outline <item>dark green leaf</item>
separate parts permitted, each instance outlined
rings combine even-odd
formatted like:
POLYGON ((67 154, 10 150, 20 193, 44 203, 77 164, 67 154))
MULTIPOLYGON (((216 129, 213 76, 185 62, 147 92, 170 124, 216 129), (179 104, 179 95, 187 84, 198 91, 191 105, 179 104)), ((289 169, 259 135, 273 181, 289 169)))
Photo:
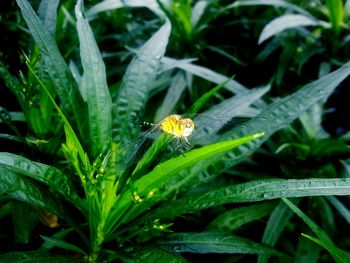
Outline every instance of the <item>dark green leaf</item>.
POLYGON ((171 27, 170 23, 168 21, 141 47, 136 56, 129 65, 125 74, 123 80, 118 97, 114 107, 113 125, 114 139, 120 143, 124 143, 138 135, 139 129, 139 121, 148 98, 148 90, 155 78, 160 64, 160 60, 163 56, 167 45, 171 27))
POLYGON ((343 262, 341 263, 349 262, 350 260, 350 253, 342 250, 336 247, 333 242, 325 232, 313 221, 297 207, 291 202, 287 199, 283 197, 283 200, 295 214, 297 214, 311 229, 318 237, 319 239, 314 238, 308 235, 304 234, 303 235, 313 241, 320 245, 329 251, 333 258, 338 262, 343 262))
POLYGON ((207 227, 207 229, 212 230, 216 230, 222 232, 230 232, 235 230, 245 224, 262 218, 266 216, 272 212, 276 205, 276 202, 266 202, 258 204, 246 206, 242 206, 238 208, 235 208, 223 213, 212 221, 207 227))
POLYGON ((3 167, 0 167, 0 194, 5 194, 9 197, 16 200, 24 202, 35 207, 42 208, 54 214, 62 216, 64 214, 63 209, 58 201, 53 198, 52 193, 50 196, 47 191, 39 188, 27 179, 3 167))
POLYGON ((202 148, 192 150, 178 157, 171 159, 160 164, 151 172, 135 182, 135 189, 141 194, 146 194, 150 191, 153 191, 161 188, 174 176, 178 175, 178 173, 185 169, 191 168, 195 164, 203 160, 207 160, 214 156, 225 152, 242 144, 258 138, 265 135, 262 133, 257 133, 252 135, 237 139, 227 141, 223 141, 218 143, 205 146, 201 147, 202 148))
MULTIPOLYGON (((238 138, 248 134, 252 134, 264 131, 268 135, 250 142, 228 153, 225 158, 212 158, 213 166, 220 167, 220 169, 215 169, 215 173, 211 172, 211 175, 215 175, 240 162, 255 151, 270 135, 279 130, 286 127, 294 120, 313 105, 320 100, 328 97, 331 93, 350 73, 350 61, 337 70, 303 87, 296 92, 282 99, 278 100, 270 105, 259 115, 243 125, 239 126, 228 132, 220 136, 220 140, 226 140, 232 138, 238 138)), ((197 177, 202 177, 209 172, 203 172, 197 177)), ((214 170, 210 165, 208 169, 214 170)), ((196 166, 193 167, 195 170, 196 166)))
POLYGON ((75 245, 71 244, 59 239, 51 237, 41 236, 46 242, 57 247, 61 248, 75 252, 80 253, 84 255, 86 255, 86 253, 80 248, 75 245))
POLYGON ((279 179, 269 179, 267 180, 258 180, 231 186, 210 190, 212 191, 202 194, 195 194, 170 202, 163 208, 149 214, 149 218, 146 217, 142 220, 147 221, 153 218, 172 218, 181 214, 219 205, 230 203, 252 202, 266 200, 288 197, 319 196, 328 195, 350 195, 350 179, 302 179, 298 180, 294 179, 287 180, 279 179))
POLYGON ((329 243, 323 240, 315 238, 306 234, 301 234, 305 237, 319 245, 323 247, 330 252, 334 259, 337 263, 348 263, 350 260, 350 253, 346 251, 340 249, 332 244, 329 243))
POLYGON ((0 152, 0 167, 2 166, 22 175, 30 177, 43 183, 47 185, 56 191, 60 192, 64 197, 68 198, 75 193, 69 178, 55 167, 46 165, 41 163, 35 162, 21 156, 10 153, 0 152))
MULTIPOLYGON (((274 210, 271 215, 264 230, 263 236, 262 239, 262 243, 268 245, 272 246, 276 245, 279 238, 289 221, 293 214, 288 207, 283 201, 280 201, 280 202, 274 210)), ((267 255, 259 255, 258 259, 258 263, 264 263, 268 262, 269 256, 267 255)), ((296 200, 297 203, 300 200, 296 200)))
POLYGON ((322 248, 310 240, 305 238, 301 236, 300 235, 294 263, 316 263, 320 261, 320 252, 322 248))
POLYGON ((111 130, 112 124, 112 118, 111 114, 112 102, 107 83, 106 76, 105 66, 91 29, 87 20, 83 15, 82 5, 82 1, 80 0, 76 3, 75 12, 77 19, 77 27, 80 43, 80 54, 84 71, 80 85, 80 91, 88 106, 89 125, 90 137, 91 141, 92 155, 96 157, 99 153, 105 153, 109 149, 112 138, 112 134, 111 130))
POLYGON ((73 113, 74 119, 77 123, 81 134, 85 133, 84 124, 86 121, 86 106, 81 97, 78 89, 72 77, 68 67, 61 54, 53 37, 42 24, 27 0, 16 0, 22 12, 23 16, 36 43, 40 48, 48 73, 55 84, 56 91, 60 98, 62 104, 62 108, 65 113, 73 113))
POLYGON ((337 210, 343 217, 347 222, 349 225, 350 223, 350 212, 348 208, 340 201, 335 197, 333 196, 328 196, 327 199, 337 210))
POLYGON ((203 94, 191 107, 187 112, 190 113, 195 113, 199 112, 201 108, 205 105, 210 98, 218 92, 221 88, 225 87, 228 81, 233 79, 233 76, 232 78, 225 81, 219 84, 215 87, 213 88, 209 91, 203 94))
POLYGON ((232 253, 251 254, 272 254, 278 256, 285 256, 284 254, 274 249, 269 247, 244 238, 238 237, 233 235, 229 235, 221 233, 209 232, 204 232, 202 233, 179 233, 173 234, 168 236, 166 240, 157 242, 161 247, 177 252, 207 253, 227 253, 234 254, 232 253))
POLYGON ((38 263, 36 262, 45 263, 60 263, 64 262, 69 263, 74 263, 83 262, 83 260, 69 256, 65 256, 56 254, 49 254, 39 251, 19 252, 15 251, 0 255, 0 262, 6 262, 27 263, 38 263))
POLYGON ((16 242, 21 243, 28 243, 29 240, 31 236, 31 232, 38 222, 38 220, 37 216, 31 207, 26 204, 19 202, 15 202, 14 200, 14 203, 12 211, 12 219, 16 242))
MULTIPOLYGON (((239 139, 220 142, 215 144, 209 145, 196 149, 190 151, 178 157, 173 158, 162 163, 156 166, 151 172, 137 180, 133 184, 133 191, 142 198, 151 196, 153 200, 161 199, 169 195, 171 191, 167 189, 173 177, 177 177, 180 172, 191 168, 194 164, 204 160, 209 160, 213 156, 221 154, 228 150, 238 146, 239 145, 250 141, 264 135, 263 133, 258 133, 253 135, 247 136, 239 139)), ((124 195, 120 199, 118 203, 114 208, 114 211, 111 215, 112 222, 108 223, 109 227, 113 227, 114 223, 118 221, 123 212, 120 212, 127 210, 132 203, 132 198, 130 198, 131 193, 127 190, 124 195)), ((138 214, 144 210, 138 207, 134 211, 130 210, 127 212, 138 214)), ((123 216, 125 220, 127 217, 123 216)))
POLYGON ((184 258, 177 254, 172 253, 158 248, 145 248, 138 252, 133 255, 135 257, 133 262, 140 262, 146 263, 157 262, 178 263, 183 263, 187 262, 184 258))

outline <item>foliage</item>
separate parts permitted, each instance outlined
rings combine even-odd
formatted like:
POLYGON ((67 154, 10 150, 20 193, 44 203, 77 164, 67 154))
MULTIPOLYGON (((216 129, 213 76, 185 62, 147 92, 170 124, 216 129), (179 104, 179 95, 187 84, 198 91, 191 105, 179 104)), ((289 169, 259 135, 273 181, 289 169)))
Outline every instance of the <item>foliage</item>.
POLYGON ((0 156, 0 242, 8 245, 1 248, 0 262, 116 262, 200 262, 212 259, 216 262, 229 262, 253 260, 260 262, 276 261, 349 262, 349 239, 346 233, 349 222, 349 136, 332 137, 321 127, 325 101, 350 74, 349 54, 342 51, 348 44, 349 1, 314 1, 315 5, 308 5, 307 1, 255 0, 238 1, 228 4, 223 1, 158 0, 138 1, 94 1, 84 4, 83 0, 72 1, 42 0, 36 9, 28 0, 17 0, 16 21, 8 17, 0 22, 6 25, 13 23, 18 34, 32 37, 33 41, 20 42, 21 48, 16 54, 22 63, 20 68, 12 65, 7 57, 0 54, 0 76, 11 100, 19 102, 15 109, 1 100, 0 115, 0 139, 11 147, 1 149, 0 156), (188 138, 191 144, 184 148, 180 138, 164 133, 159 136, 159 124, 144 133, 139 124, 143 120, 158 122, 168 115, 179 111, 194 120, 195 130, 188 138), (244 46, 244 30, 248 30, 253 44, 244 46), (237 35, 237 42, 226 40, 229 34, 237 35), (262 75, 252 72, 259 67, 266 68, 262 75), (317 70, 316 74, 306 72, 311 67, 317 70), (287 81, 296 76, 301 78, 291 83, 287 81), (270 60, 277 55, 281 57, 275 61, 270 60))

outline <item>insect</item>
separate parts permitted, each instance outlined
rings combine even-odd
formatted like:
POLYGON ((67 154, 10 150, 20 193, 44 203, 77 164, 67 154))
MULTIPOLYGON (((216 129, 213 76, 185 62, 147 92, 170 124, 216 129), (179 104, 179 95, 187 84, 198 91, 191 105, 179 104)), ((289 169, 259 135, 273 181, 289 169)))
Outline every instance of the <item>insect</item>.
POLYGON ((152 127, 147 130, 139 137, 126 143, 122 148, 126 155, 125 159, 128 167, 128 165, 138 162, 138 161, 143 158, 153 141, 157 149, 165 147, 167 148, 159 158, 167 158, 182 154, 188 150, 194 145, 200 146, 215 142, 218 138, 217 136, 225 125, 233 126, 242 124, 241 120, 232 120, 232 118, 221 116, 215 116, 203 114, 194 114, 186 115, 172 114, 167 116, 157 123, 141 122, 141 125, 145 127, 152 127), (170 135, 168 137, 164 136, 164 140, 158 141, 155 139, 159 138, 160 134, 170 135))
POLYGON ((147 125, 151 125, 155 128, 159 127, 161 131, 167 133, 171 135, 175 138, 178 139, 182 139, 189 145, 191 145, 188 140, 187 137, 189 137, 192 133, 195 127, 194 121, 192 119, 188 118, 184 118, 180 115, 176 114, 173 114, 168 116, 161 120, 158 124, 154 124, 143 122, 143 123, 147 125))

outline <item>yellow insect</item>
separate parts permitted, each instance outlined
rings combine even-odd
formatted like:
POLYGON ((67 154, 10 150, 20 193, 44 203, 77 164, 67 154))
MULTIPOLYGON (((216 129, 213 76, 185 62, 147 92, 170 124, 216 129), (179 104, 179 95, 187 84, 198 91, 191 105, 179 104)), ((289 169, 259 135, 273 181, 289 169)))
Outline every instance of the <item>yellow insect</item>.
POLYGON ((159 122, 158 123, 154 123, 142 122, 142 124, 154 127, 147 133, 152 133, 155 129, 159 129, 162 132, 172 135, 173 138, 178 139, 182 139, 189 145, 191 145, 188 140, 187 137, 189 137, 192 133, 194 131, 195 125, 193 120, 189 118, 184 118, 180 115, 176 114, 173 114, 166 117, 159 122))
POLYGON ((190 145, 190 144, 187 138, 191 135, 195 127, 193 120, 189 118, 182 118, 182 116, 180 115, 174 114, 166 117, 162 120, 159 122, 159 126, 162 131, 166 133, 170 134, 174 136, 174 138, 181 138, 185 140, 188 145, 190 145))

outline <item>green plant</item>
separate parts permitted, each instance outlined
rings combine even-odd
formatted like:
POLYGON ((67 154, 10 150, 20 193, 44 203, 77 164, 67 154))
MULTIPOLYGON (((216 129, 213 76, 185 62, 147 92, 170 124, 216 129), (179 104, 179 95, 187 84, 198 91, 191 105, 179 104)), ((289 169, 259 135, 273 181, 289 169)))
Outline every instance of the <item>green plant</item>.
MULTIPOLYGON (((345 23, 349 18, 346 5, 341 0, 320 2, 321 1, 307 2, 295 4, 283 0, 267 1, 244 0, 242 1, 237 1, 226 8, 232 8, 242 13, 249 8, 256 6, 257 10, 261 10, 263 6, 269 6, 271 11, 268 19, 268 23, 264 23, 261 33, 257 41, 262 48, 255 61, 261 63, 278 53, 279 61, 272 77, 272 85, 276 87, 277 94, 282 95, 286 92, 288 88, 292 88, 296 85, 301 85, 294 79, 303 79, 307 72, 310 72, 314 79, 328 73, 335 65, 340 65, 347 62, 341 59, 348 56, 347 50, 349 30, 345 23)), ((257 17, 249 17, 249 13, 247 19, 254 22, 257 17)), ((264 12, 264 18, 268 17, 264 12)), ((262 22, 259 19, 257 23, 262 22)))
MULTIPOLYGON (((0 187, 2 195, 0 219, 11 213, 18 238, 16 242, 29 243, 33 229, 38 223, 38 217, 52 227, 63 226, 50 234, 41 235, 42 242, 27 251, 11 251, 0 255, 0 261, 30 260, 51 262, 57 260, 73 261, 110 262, 117 260, 128 262, 186 262, 185 257, 177 253, 186 252, 199 253, 258 254, 260 262, 266 262, 266 255, 275 256, 276 260, 283 261, 296 254, 285 247, 274 247, 280 235, 270 236, 276 231, 281 235, 292 216, 285 203, 308 224, 318 237, 311 239, 328 250, 337 262, 350 257, 338 247, 303 214, 286 199, 279 202, 270 199, 306 197, 301 201, 324 200, 318 196, 349 195, 350 179, 342 178, 336 173, 331 176, 294 176, 290 174, 262 177, 261 172, 249 177, 242 173, 232 180, 227 174, 233 166, 248 166, 257 161, 259 157, 276 149, 279 154, 286 153, 293 145, 287 141, 290 137, 297 146, 298 156, 307 157, 303 152, 311 140, 318 146, 311 153, 322 159, 333 142, 330 138, 325 144, 316 134, 319 124, 314 126, 300 116, 330 94, 350 73, 349 63, 281 99, 269 104, 262 97, 270 87, 249 90, 236 81, 207 68, 192 64, 189 60, 178 60, 164 57, 173 25, 166 19, 158 5, 149 5, 158 14, 163 25, 137 51, 127 68, 117 92, 111 92, 108 85, 105 64, 80 0, 75 5, 76 28, 79 41, 80 63, 83 74, 74 78, 55 41, 52 30, 56 22, 54 18, 58 1, 42 0, 38 17, 27 0, 16 0, 35 43, 25 56, 28 73, 21 73, 19 82, 6 68, 6 64, 2 62, 0 75, 19 101, 28 126, 28 136, 22 136, 12 118, 17 115, 2 108, 1 121, 12 128, 12 133, 4 134, 4 138, 18 140, 37 152, 39 157, 4 152, 0 153, 0 187), (170 91, 178 95, 175 103, 165 99, 156 114, 159 119, 177 107, 186 81, 186 75, 195 75, 208 81, 220 84, 210 91, 201 94, 189 111, 196 112, 206 107, 206 113, 201 118, 211 115, 217 116, 224 112, 230 118, 242 113, 257 115, 246 123, 222 133, 215 129, 208 129, 193 136, 194 149, 160 162, 158 153, 168 142, 166 135, 160 136, 136 163, 129 161, 130 153, 127 145, 140 135, 139 121, 149 110, 147 103, 150 88, 160 79, 170 80, 170 91), (261 243, 253 236, 233 232, 248 223, 268 215, 272 212, 261 243), (195 222, 189 226, 202 225, 198 231, 183 231, 177 221, 182 216, 195 222), (237 94, 214 104, 214 95, 219 97, 223 87, 237 94), (299 117, 304 128, 301 134, 291 132, 290 124, 299 117), (224 211, 225 205, 242 204, 240 208, 224 211), (211 218, 203 222, 203 213, 211 211, 211 218), (49 156, 47 165, 40 159, 49 156), (190 213, 195 213, 199 218, 191 218, 190 213), (20 213, 28 213, 28 218, 20 213)), ((339 153, 337 161, 348 156, 347 146, 339 142, 330 154, 339 153)), ((189 18, 188 14, 179 15, 183 10, 172 8, 188 34, 189 28, 185 26, 189 18)), ((345 214, 343 203, 330 197, 330 202, 345 214)), ((201 122, 200 117, 194 119, 197 126, 211 121, 201 122)), ((318 202, 326 210, 328 206, 322 201, 318 202)), ((183 2, 189 11, 191 2, 183 2)), ((139 149, 131 147, 131 155, 139 149)))

